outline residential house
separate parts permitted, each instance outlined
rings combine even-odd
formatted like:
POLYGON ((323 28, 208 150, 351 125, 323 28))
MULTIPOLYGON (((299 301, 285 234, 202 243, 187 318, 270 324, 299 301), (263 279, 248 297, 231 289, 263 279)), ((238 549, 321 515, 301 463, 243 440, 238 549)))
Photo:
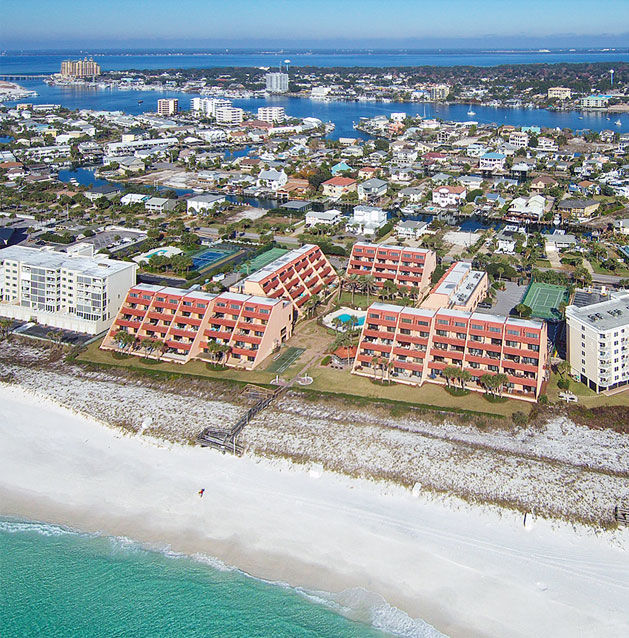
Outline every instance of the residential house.
POLYGON ((590 217, 600 206, 600 202, 595 200, 587 199, 564 199, 556 206, 563 216, 574 216, 578 218, 590 217))
POLYGON ((356 192, 357 188, 357 183, 355 179, 338 176, 330 179, 322 183, 323 195, 337 199, 344 195, 352 192, 356 192))
POLYGON ((400 220, 394 227, 395 232, 399 240, 417 240, 424 234, 428 232, 429 222, 410 220, 400 220))
POLYGON ((352 216, 346 226, 346 231, 367 236, 374 236, 380 228, 386 225, 388 217, 387 212, 380 208, 362 205, 354 207, 352 216))
POLYGON ((341 211, 335 209, 331 209, 326 211, 310 211, 306 213, 305 220, 306 226, 309 227, 317 225, 324 225, 331 226, 339 223, 342 219, 342 215, 341 211))
POLYGON ((467 193, 465 186, 440 186, 432 191, 432 202, 437 205, 443 208, 457 206, 464 203, 467 193))
POLYGON ((386 181, 376 178, 372 178, 358 184, 357 189, 359 200, 364 200, 381 197, 385 195, 387 191, 388 185, 386 181))

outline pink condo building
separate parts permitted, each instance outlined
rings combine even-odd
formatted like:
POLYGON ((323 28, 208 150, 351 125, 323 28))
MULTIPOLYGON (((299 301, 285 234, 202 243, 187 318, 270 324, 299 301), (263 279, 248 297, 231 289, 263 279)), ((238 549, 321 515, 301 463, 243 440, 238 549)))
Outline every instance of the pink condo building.
POLYGON ((107 350, 124 350, 130 354, 157 358, 182 364, 196 358, 219 362, 227 366, 254 369, 278 347, 291 336, 296 314, 293 302, 283 299, 274 299, 227 292, 216 295, 196 290, 192 291, 169 287, 140 284, 131 288, 101 347, 107 350), (117 337, 120 332, 126 332, 136 337, 135 347, 122 346, 117 337), (159 351, 150 349, 150 343, 157 341, 164 345, 159 351))
POLYGON ((437 310, 396 306, 391 304, 375 303, 369 307, 362 331, 352 373, 366 376, 375 376, 382 371, 394 382, 420 386, 426 382, 446 385, 441 371, 448 366, 458 366, 470 372, 473 380, 466 386, 471 390, 484 391, 478 380, 483 374, 507 374, 507 392, 515 398, 535 401, 540 394, 546 375, 548 348, 546 324, 541 322, 443 309, 437 310))
POLYGON ((429 287, 432 275, 436 266, 436 254, 432 251, 424 249, 399 246, 359 243, 354 244, 347 269, 347 275, 372 276, 375 284, 380 287, 390 280, 401 288, 425 290, 429 287))

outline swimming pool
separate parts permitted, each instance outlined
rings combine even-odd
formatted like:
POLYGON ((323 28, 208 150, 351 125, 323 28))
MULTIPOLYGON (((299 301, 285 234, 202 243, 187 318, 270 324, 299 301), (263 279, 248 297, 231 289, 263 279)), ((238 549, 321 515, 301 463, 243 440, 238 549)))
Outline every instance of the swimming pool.
POLYGON ((363 326, 365 321, 365 317, 364 316, 360 317, 348 313, 344 313, 337 316, 344 323, 349 323, 352 319, 352 317, 357 319, 358 320, 356 324, 358 326, 363 326))

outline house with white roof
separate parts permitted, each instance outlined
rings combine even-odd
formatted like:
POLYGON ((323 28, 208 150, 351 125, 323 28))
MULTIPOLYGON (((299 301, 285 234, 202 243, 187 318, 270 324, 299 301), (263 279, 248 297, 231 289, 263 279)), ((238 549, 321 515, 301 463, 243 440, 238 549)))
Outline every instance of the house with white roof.
POLYGON ((346 231, 367 236, 374 236, 378 230, 384 226, 387 222, 387 213, 382 208, 360 205, 354 208, 352 217, 346 226, 346 231))
POLYGON ((284 171, 278 171, 272 169, 260 171, 256 184, 257 188, 265 188, 274 191, 276 191, 283 187, 288 181, 288 177, 284 171))
POLYGON ((204 213, 218 205, 224 204, 226 200, 224 195, 203 194, 190 197, 187 201, 187 213, 204 213))
POLYGON ((342 214, 341 211, 335 209, 331 209, 327 211, 309 211, 306 213, 305 222, 307 227, 318 225, 326 225, 331 226, 340 222, 342 218, 342 214))

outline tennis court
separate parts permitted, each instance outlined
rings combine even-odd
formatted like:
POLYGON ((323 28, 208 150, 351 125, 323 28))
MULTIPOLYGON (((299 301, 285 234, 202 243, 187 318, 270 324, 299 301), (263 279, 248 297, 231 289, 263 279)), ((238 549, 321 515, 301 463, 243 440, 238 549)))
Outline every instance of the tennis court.
POLYGON ((568 292, 566 288, 562 286, 537 282, 532 282, 523 299, 524 304, 532 309, 532 316, 543 319, 560 319, 559 307, 561 303, 568 301, 568 292))
POLYGON ((232 248, 221 248, 217 247, 205 249, 192 255, 193 268, 198 271, 204 271, 216 265, 223 260, 233 255, 239 251, 232 248))
POLYGON ((270 249, 259 255, 242 265, 239 269, 240 272, 246 274, 250 274, 262 268, 283 255, 288 251, 286 249, 278 248, 270 248, 270 249))
POLYGON ((284 351, 278 358, 271 363, 267 369, 268 372, 282 373, 288 369, 303 353, 306 349, 293 347, 287 347, 284 351))

